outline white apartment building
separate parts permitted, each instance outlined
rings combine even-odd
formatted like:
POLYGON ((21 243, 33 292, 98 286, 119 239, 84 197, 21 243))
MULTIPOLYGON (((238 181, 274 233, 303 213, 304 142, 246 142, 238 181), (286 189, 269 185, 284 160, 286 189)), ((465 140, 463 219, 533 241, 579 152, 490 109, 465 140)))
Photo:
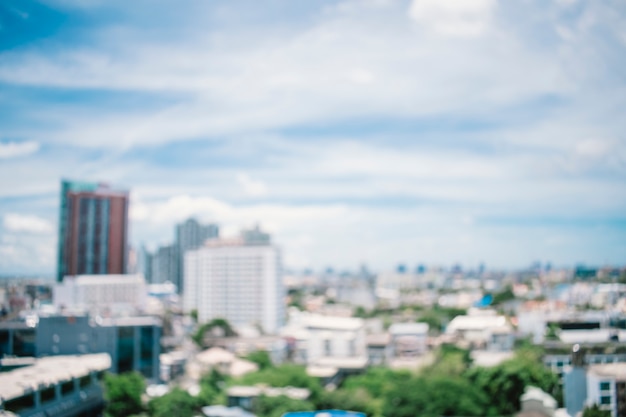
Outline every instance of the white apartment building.
POLYGON ((206 322, 216 318, 224 318, 235 326, 260 325, 264 332, 274 334, 283 323, 285 311, 280 250, 269 243, 247 243, 242 239, 216 239, 207 241, 206 245, 198 249, 189 251, 185 254, 184 267, 184 280, 183 305, 186 312, 197 310, 199 322, 206 322))
POLYGON ((359 318, 328 316, 295 311, 290 313, 290 324, 282 329, 281 334, 289 339, 293 340, 295 344, 294 361, 312 366, 317 366, 341 368, 345 367, 362 369, 367 365, 367 352, 365 336, 365 322, 359 318))
POLYGON ((58 308, 65 308, 96 312, 107 309, 112 312, 116 311, 144 309, 147 296, 147 289, 144 277, 140 274, 129 275, 119 274, 110 275, 88 275, 66 276, 61 283, 56 284, 53 290, 53 303, 58 308))
POLYGON ((587 396, 586 405, 590 406, 597 403, 601 409, 610 411, 612 417, 619 417, 626 414, 626 363, 614 363, 612 364, 598 364, 589 366, 587 372, 587 396))

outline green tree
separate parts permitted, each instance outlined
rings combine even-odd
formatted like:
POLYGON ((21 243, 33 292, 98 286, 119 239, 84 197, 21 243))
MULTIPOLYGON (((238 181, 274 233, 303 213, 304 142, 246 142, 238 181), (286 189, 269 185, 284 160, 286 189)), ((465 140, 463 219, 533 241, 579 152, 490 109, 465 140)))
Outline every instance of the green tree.
POLYGON ((457 416, 483 416, 487 407, 488 399, 484 393, 468 381, 460 377, 446 376, 424 377, 420 376, 395 384, 393 389, 385 394, 383 406, 383 415, 387 417, 413 417, 417 415, 421 417, 457 416))
POLYGON ((501 291, 493 294, 493 298, 492 303, 494 305, 498 305, 516 298, 512 290, 512 287, 509 285, 501 291))
POLYGON ((315 402, 315 406, 317 410, 330 409, 339 409, 365 413, 368 416, 380 415, 380 411, 370 395, 364 388, 349 391, 348 390, 340 389, 333 391, 322 390, 315 402))
POLYGON ((314 411, 315 407, 310 401, 293 399, 285 396, 280 396, 272 397, 263 395, 258 397, 254 409, 255 414, 261 417, 281 417, 284 413, 298 411, 314 411))
POLYGON ((141 397, 145 389, 145 383, 144 378, 138 373, 133 372, 118 375, 112 374, 106 374, 104 381, 106 405, 105 410, 105 415, 111 417, 126 417, 135 414, 141 413, 144 409, 142 403, 141 397))
POLYGON ((342 383, 342 389, 349 391, 354 391, 363 388, 374 398, 380 398, 386 393, 392 389, 397 382, 410 380, 411 376, 411 372, 404 370, 394 370, 382 367, 371 367, 363 374, 350 376, 342 383))
POLYGON ((170 392, 160 397, 158 397, 150 401, 148 405, 150 416, 155 417, 194 417, 201 405, 197 400, 186 391, 179 388, 175 388, 170 392))
POLYGON ((468 370, 465 375, 469 382, 483 391, 491 400, 488 415, 508 415, 517 412, 520 408, 520 398, 524 392, 526 386, 532 385, 540 388, 551 395, 558 401, 562 402, 562 396, 557 375, 544 367, 537 355, 537 351, 529 349, 524 349, 517 352, 516 357, 491 368, 472 367, 468 370))
POLYGON ((427 367, 422 370, 422 375, 461 376, 469 367, 471 363, 471 359, 469 350, 463 349, 451 344, 442 344, 435 353, 435 360, 433 364, 427 367))
POLYGON ((192 338, 197 345, 201 347, 205 347, 205 336, 208 331, 215 332, 221 336, 228 337, 232 337, 238 335, 231 326, 229 322, 222 318, 216 318, 211 321, 200 326, 194 334, 192 338))
POLYGON ((258 350, 253 352, 252 352, 246 356, 246 360, 247 359, 257 364, 261 370, 268 368, 272 366, 272 361, 268 352, 264 350, 258 350))
POLYGON ((200 391, 197 397, 200 406, 211 405, 225 402, 225 395, 224 388, 228 379, 214 368, 211 371, 204 375, 202 377, 200 381, 200 391))
POLYGON ((318 379, 308 376, 304 367, 292 364, 284 364, 279 366, 268 368, 247 374, 237 379, 231 380, 231 384, 242 385, 254 385, 259 383, 266 384, 273 387, 282 387, 291 386, 295 387, 306 388, 311 391, 311 398, 315 399, 319 394, 322 389, 321 385, 318 379))
POLYGON ((597 405, 599 404, 594 404, 590 407, 587 407, 583 410, 582 417, 610 417, 612 413, 608 410, 603 410, 597 405))

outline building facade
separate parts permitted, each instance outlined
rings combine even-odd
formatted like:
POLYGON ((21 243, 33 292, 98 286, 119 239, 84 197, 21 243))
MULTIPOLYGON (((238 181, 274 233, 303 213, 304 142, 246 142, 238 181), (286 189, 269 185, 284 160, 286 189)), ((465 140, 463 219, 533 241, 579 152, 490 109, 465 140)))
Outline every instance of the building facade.
POLYGON ((259 325, 265 333, 275 334, 284 321, 284 290, 282 284, 282 270, 280 252, 278 248, 270 244, 247 245, 241 238, 229 241, 223 240, 209 241, 206 246, 187 252, 185 256, 183 304, 186 311, 197 310, 199 322, 205 322, 215 318, 223 318, 236 326, 259 325))
POLYGON ((50 316, 28 316, 25 321, 0 323, 0 357, 12 356, 23 357, 37 357, 99 353, 108 353, 111 359, 111 371, 117 373, 137 371, 149 380, 158 381, 159 373, 160 340, 162 328, 161 321, 153 317, 98 318, 92 319, 86 315, 54 315, 50 316))
POLYGON ((75 310, 88 311, 95 314, 100 313, 110 314, 113 312, 142 310, 145 306, 147 294, 147 286, 144 278, 140 273, 130 275, 86 275, 65 277, 64 281, 54 287, 53 304, 60 309, 67 308, 75 310))
POLYGON ((127 243, 128 227, 128 191, 111 189, 107 184, 64 181, 61 185, 61 201, 59 227, 57 282, 62 281, 65 275, 98 274, 122 274, 126 272, 128 257, 127 243))
POLYGON ((176 268, 176 278, 174 282, 178 289, 179 293, 183 293, 184 289, 183 287, 184 263, 184 256, 187 251, 196 249, 202 246, 207 239, 216 239, 219 235, 219 227, 215 224, 209 224, 205 225, 201 224, 194 218, 191 218, 176 226, 176 247, 177 251, 176 268))

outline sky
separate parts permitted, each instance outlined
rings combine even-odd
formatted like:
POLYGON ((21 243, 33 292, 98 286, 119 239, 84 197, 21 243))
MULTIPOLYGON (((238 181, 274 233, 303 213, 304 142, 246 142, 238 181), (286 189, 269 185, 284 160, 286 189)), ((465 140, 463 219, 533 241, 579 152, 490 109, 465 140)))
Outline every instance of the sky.
POLYGON ((3 0, 0 4, 0 273, 54 274, 61 178, 104 182, 130 190, 130 244, 155 248, 173 241, 175 224, 189 217, 219 224, 227 237, 256 224, 271 232, 289 268, 357 268, 362 264, 382 272, 400 263, 472 267, 523 268, 538 260, 556 265, 626 265, 626 3, 622 1, 542 0, 409 0, 231 1, 3 0))

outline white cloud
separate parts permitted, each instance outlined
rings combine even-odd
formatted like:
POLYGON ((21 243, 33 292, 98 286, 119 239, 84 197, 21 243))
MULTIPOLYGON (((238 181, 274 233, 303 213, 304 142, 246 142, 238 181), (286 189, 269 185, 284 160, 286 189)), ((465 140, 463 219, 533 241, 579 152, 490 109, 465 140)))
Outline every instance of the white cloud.
POLYGON ((13 213, 8 213, 3 216, 3 225, 6 230, 12 232, 21 232, 39 234, 48 234, 52 233, 54 229, 52 223, 45 219, 36 216, 13 213))
POLYGON ((601 157, 606 155, 614 148, 614 144, 610 141, 601 139, 594 138, 577 142, 575 148, 575 152, 579 155, 585 157, 596 158, 601 157))
POLYGON ((0 143, 0 159, 6 159, 29 155, 38 151, 40 146, 38 142, 29 141, 27 142, 12 142, 0 143))
POLYGON ((496 0, 413 0, 409 9, 409 16, 421 25, 440 34, 451 36, 471 37, 482 35, 488 28, 494 8, 496 5, 496 0))
POLYGON ((268 195, 268 189, 267 185, 263 182, 259 180, 255 180, 251 178, 248 174, 244 173, 239 173, 237 176, 237 181, 242 188, 245 195, 252 197, 262 197, 268 195))

